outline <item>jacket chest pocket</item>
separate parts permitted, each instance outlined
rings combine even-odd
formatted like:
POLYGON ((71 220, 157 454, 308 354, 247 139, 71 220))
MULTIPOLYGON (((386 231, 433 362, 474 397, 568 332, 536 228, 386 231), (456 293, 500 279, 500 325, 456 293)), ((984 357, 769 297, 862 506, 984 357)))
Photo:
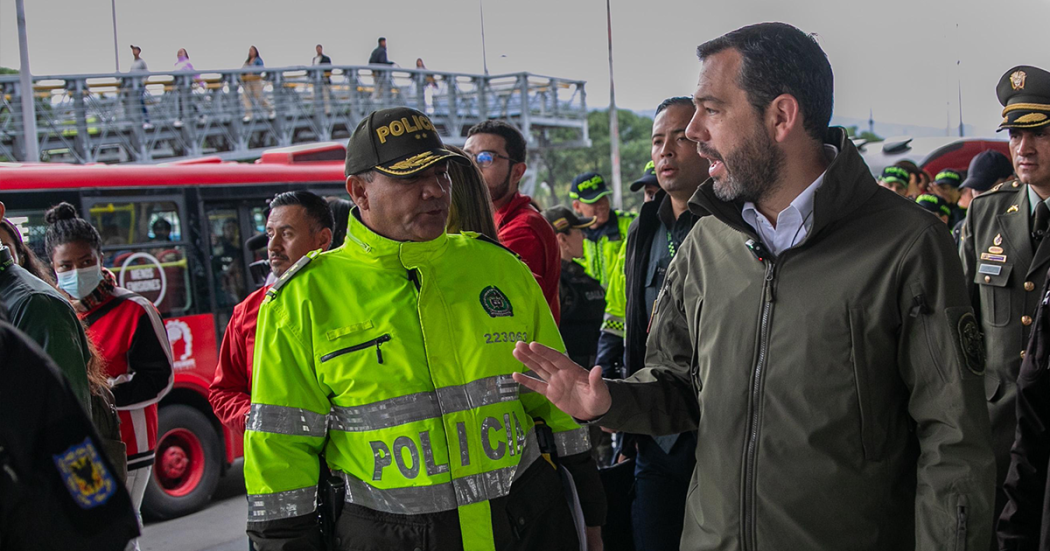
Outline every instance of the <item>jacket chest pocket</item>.
POLYGON ((978 267, 974 282, 979 286, 980 304, 980 311, 982 322, 995 327, 1003 327, 1008 325, 1011 315, 1011 294, 1008 285, 1009 279, 1012 269, 1012 264, 985 263, 981 262, 978 267))
POLYGON ((343 347, 327 353, 321 356, 320 360, 322 364, 330 361, 342 356, 374 348, 378 365, 383 363, 382 345, 392 340, 391 336, 388 332, 375 338, 353 345, 343 347))

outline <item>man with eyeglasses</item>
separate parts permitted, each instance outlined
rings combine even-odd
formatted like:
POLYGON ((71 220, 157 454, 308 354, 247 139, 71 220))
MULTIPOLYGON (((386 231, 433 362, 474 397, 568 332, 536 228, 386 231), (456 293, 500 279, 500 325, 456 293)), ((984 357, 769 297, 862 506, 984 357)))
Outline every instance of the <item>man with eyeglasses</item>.
POLYGON ((542 290, 556 321, 560 323, 560 302, 558 288, 561 270, 560 251, 554 231, 530 197, 520 194, 517 188, 527 169, 526 161, 526 140, 517 128, 503 121, 489 119, 470 128, 464 149, 480 168, 489 191, 495 212, 494 217, 500 242, 519 256, 531 270, 542 290))

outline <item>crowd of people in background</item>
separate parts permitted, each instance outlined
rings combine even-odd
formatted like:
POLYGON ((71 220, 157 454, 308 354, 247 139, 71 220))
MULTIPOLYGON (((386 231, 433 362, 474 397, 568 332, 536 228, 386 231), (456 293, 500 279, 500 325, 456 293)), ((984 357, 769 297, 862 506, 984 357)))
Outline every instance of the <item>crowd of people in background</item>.
MULTIPOLYGON (((569 204, 542 209, 518 188, 529 169, 527 139, 512 123, 491 119, 467 129, 463 149, 445 145, 424 112, 402 107, 375 111, 360 122, 346 146, 346 200, 294 189, 269 201, 264 235, 268 277, 235 308, 223 339, 209 401, 221 422, 244 435, 249 537, 256 549, 349 549, 364 541, 376 548, 686 550, 775 547, 789 549, 1050 549, 1050 436, 1050 239, 1050 72, 1029 65, 1009 68, 996 87, 1011 155, 984 150, 968 164, 931 173, 907 160, 884 168, 875 179, 843 129, 830 128, 833 76, 827 57, 814 38, 787 24, 767 23, 742 28, 698 46, 700 77, 695 94, 662 100, 653 119, 649 163, 629 190, 645 195, 639 213, 615 210, 603 175, 588 171, 572 179, 569 204)), ((70 430, 18 448, 45 449, 54 462, 6 455, 13 430, 0 431, 0 460, 13 476, 1 476, 0 543, 19 546, 31 536, 10 528, 40 501, 18 478, 40 481, 48 495, 94 503, 97 522, 54 534, 73 549, 71 533, 99 549, 135 548, 143 491, 156 444, 158 403, 172 387, 172 356, 161 318, 151 302, 120 287, 104 264, 100 232, 65 202, 47 211, 46 264, 28 249, 0 205, 0 312, 16 329, 0 321, 0 355, 29 359, 61 402, 70 430)), ((246 119, 271 109, 251 73, 244 74, 246 119)), ((383 37, 368 62, 391 66, 383 37)), ((252 45, 244 69, 266 67, 252 45)), ((332 64, 318 44, 313 65, 332 64)), ((134 71, 148 71, 136 45, 134 71)), ((182 48, 176 67, 194 70, 182 48)))

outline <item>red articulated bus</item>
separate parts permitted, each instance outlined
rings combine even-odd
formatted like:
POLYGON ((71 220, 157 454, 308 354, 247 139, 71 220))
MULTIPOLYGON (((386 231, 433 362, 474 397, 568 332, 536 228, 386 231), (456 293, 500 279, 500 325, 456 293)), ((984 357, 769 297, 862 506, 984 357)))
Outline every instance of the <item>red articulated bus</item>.
POLYGON ((265 249, 250 251, 244 241, 264 231, 267 203, 276 193, 303 188, 325 196, 347 198, 343 173, 346 146, 333 142, 267 150, 255 164, 224 162, 216 156, 160 165, 76 165, 0 163, 0 199, 7 207, 7 218, 18 227, 27 243, 43 260, 44 211, 62 201, 70 202, 98 230, 103 240, 104 265, 114 273, 121 285, 152 300, 162 314, 173 353, 175 378, 173 390, 160 402, 158 441, 153 477, 143 503, 143 512, 155 518, 173 518, 198 510, 209 501, 219 479, 233 461, 243 455, 242 435, 221 426, 206 399, 218 356, 218 347, 234 306, 257 287, 248 269, 253 262, 266 259, 265 249))

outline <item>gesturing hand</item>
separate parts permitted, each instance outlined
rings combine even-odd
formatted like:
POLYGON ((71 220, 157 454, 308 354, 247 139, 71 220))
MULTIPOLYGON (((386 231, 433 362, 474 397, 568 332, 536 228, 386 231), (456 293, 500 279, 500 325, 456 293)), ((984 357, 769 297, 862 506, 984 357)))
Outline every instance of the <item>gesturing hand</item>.
POLYGON ((520 384, 544 395, 557 407, 564 412, 578 419, 589 420, 602 416, 610 409, 611 399, 608 388, 601 376, 601 366, 595 366, 589 372, 558 351, 538 343, 517 342, 513 355, 537 375, 539 379, 518 373, 513 374, 514 380, 520 384))

